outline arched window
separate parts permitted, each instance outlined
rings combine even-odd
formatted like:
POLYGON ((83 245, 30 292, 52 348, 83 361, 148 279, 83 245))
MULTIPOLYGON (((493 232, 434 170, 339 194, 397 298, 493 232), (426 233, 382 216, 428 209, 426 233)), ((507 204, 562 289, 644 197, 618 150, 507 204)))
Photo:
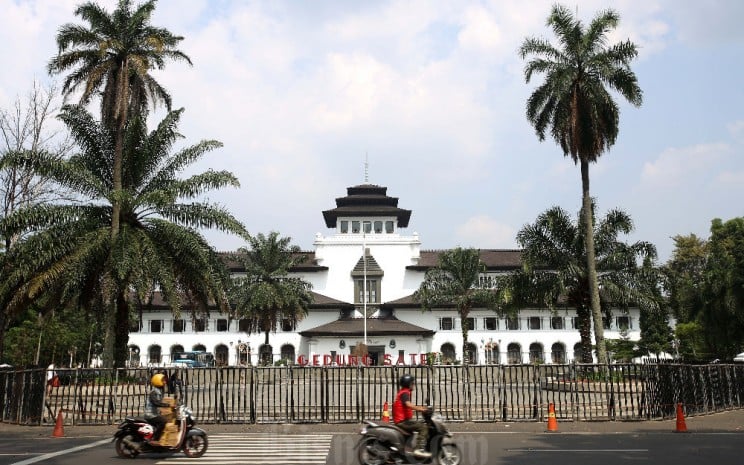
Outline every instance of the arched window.
POLYGON ((473 343, 468 343, 465 350, 466 350, 465 356, 467 363, 472 364, 478 364, 478 357, 477 346, 473 343))
POLYGON ((226 345, 220 344, 215 347, 215 362, 218 367, 224 366, 228 366, 228 349, 226 345))
POLYGON ((193 351, 197 351, 206 352, 206 347, 202 344, 195 344, 192 349, 193 351))
POLYGON ((538 343, 531 343, 529 350, 530 363, 544 363, 544 349, 542 344, 538 343))
POLYGON ((176 355, 177 353, 184 352, 184 349, 182 345, 178 344, 171 346, 170 351, 170 357, 171 361, 175 360, 176 359, 176 355))
POLYGON ((285 360, 288 364, 292 364, 295 359, 295 349, 293 345, 289 344, 286 344, 281 347, 281 359, 285 360))
POLYGON ((441 346, 440 351, 441 352, 442 364, 448 365, 450 364, 454 364, 456 357, 455 347, 450 343, 446 343, 441 346))
POLYGON ((562 364, 566 363, 566 354, 565 345, 561 343, 554 343, 551 348, 551 355, 552 363, 557 364, 562 364))
POLYGON ((153 364, 160 364, 162 359, 162 351, 160 345, 151 345, 148 350, 148 363, 153 364))
POLYGON ((261 365, 268 366, 273 363, 273 350, 271 345, 262 345, 259 349, 259 360, 261 365))
POLYGON ((517 343, 510 343, 507 348, 507 364, 522 364, 522 359, 521 346, 517 343))

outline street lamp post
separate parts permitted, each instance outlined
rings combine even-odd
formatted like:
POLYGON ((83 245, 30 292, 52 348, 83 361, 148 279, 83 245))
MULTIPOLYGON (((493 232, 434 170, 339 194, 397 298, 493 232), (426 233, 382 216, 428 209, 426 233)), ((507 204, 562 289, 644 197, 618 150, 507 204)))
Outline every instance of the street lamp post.
POLYGON ((43 330, 42 322, 43 322, 41 313, 38 313, 39 332, 39 336, 37 346, 37 350, 36 352, 34 364, 38 366, 39 362, 41 345, 43 330))

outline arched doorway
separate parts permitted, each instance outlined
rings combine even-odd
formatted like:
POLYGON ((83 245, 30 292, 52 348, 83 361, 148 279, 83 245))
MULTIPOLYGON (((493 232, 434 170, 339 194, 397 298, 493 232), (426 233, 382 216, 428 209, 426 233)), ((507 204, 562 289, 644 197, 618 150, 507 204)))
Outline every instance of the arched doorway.
POLYGON ((446 343, 441 346, 440 351, 441 352, 442 364, 449 365, 454 363, 456 359, 456 354, 454 345, 450 343, 446 343))
POLYGON ((498 344, 494 343, 487 343, 485 347, 485 355, 487 364, 500 364, 500 349, 498 344))
POLYGON ((182 352, 184 352, 184 348, 181 344, 177 344, 170 347, 170 358, 171 362, 176 359, 176 354, 182 352))
POLYGON ((521 346, 517 343, 510 343, 507 348, 507 364, 522 364, 522 359, 521 346))
POLYGON ((271 345, 264 344, 260 346, 259 351, 259 364, 265 366, 269 366, 273 364, 273 350, 271 345))
POLYGON ((153 345, 148 348, 148 364, 159 365, 162 360, 162 351, 161 346, 157 345, 153 345))
POLYGON ((140 348, 136 345, 129 345, 129 354, 127 363, 129 367, 136 368, 140 366, 140 348))
POLYGON ((193 352, 194 351, 203 352, 206 352, 206 347, 202 344, 197 344, 192 347, 193 352))
POLYGON ((582 344, 579 342, 574 345, 573 352, 573 357, 575 362, 578 363, 583 363, 584 357, 584 352, 582 344))
POLYGON ((554 343, 551 348, 551 355, 552 363, 557 364, 562 364, 566 363, 566 354, 565 345, 561 343, 554 343))
POLYGON ((215 347, 215 360, 216 366, 221 367, 228 365, 228 348, 225 344, 220 344, 215 347))
POLYGON ((288 365, 293 363, 295 359, 295 347, 291 344, 284 344, 281 348, 281 359, 286 361, 288 365))
POLYGON ((468 343, 465 348, 464 362, 468 364, 478 364, 478 355, 477 346, 473 343, 468 343))
POLYGON ((544 363, 544 346, 540 343, 532 343, 529 348, 529 357, 530 363, 544 363))

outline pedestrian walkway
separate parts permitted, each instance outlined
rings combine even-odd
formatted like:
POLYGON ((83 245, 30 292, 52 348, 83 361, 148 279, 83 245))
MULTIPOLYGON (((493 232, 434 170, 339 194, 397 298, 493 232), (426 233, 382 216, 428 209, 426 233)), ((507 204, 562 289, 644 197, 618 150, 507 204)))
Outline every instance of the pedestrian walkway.
MULTIPOLYGON (((291 464, 325 464, 331 446, 332 434, 299 434, 278 436, 274 434, 263 433, 257 434, 232 433, 209 435, 209 448, 204 456, 198 462, 202 464, 246 465, 291 464)), ((179 454, 155 463, 161 465, 194 465, 194 459, 190 459, 179 454)))

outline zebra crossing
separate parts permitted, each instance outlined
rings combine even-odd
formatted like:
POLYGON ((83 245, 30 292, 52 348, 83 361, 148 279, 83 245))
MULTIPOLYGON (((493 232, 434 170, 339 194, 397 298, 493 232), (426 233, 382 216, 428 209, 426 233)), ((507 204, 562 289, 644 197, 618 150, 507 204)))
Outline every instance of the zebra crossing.
POLYGON ((330 449, 332 438, 332 434, 309 434, 305 435, 297 434, 284 435, 264 433, 230 433, 210 435, 208 449, 204 456, 198 459, 189 459, 181 454, 156 462, 159 465, 189 465, 204 464, 237 465, 290 464, 325 464, 330 449))

